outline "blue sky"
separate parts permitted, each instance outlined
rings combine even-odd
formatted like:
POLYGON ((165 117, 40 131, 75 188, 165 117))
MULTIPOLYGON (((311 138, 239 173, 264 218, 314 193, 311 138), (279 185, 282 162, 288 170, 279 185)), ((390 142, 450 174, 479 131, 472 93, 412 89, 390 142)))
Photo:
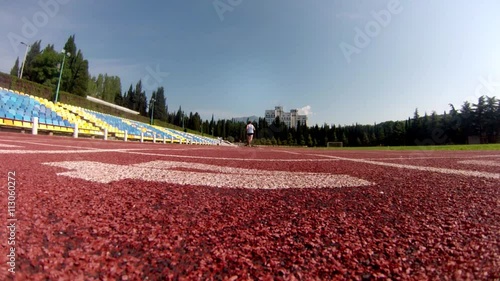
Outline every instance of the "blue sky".
POLYGON ((122 78, 123 91, 140 79, 148 79, 148 96, 159 84, 165 88, 169 110, 177 110, 180 104, 185 111, 199 112, 205 120, 214 114, 216 119, 255 115, 263 116, 265 110, 281 104, 287 110, 299 108, 309 115, 309 124, 369 124, 391 120, 401 120, 413 115, 414 108, 418 108, 420 113, 449 110, 449 102, 458 107, 465 101, 476 98, 481 80, 490 80, 491 87, 484 94, 500 96, 500 2, 495 0, 472 1, 350 0, 321 0, 308 2, 299 0, 134 1, 86 1, 66 0, 16 1, 0 0, 0 58, 0 71, 9 72, 17 56, 23 57, 25 49, 12 38, 23 38, 29 42, 42 39, 42 47, 50 43, 61 49, 68 37, 75 33, 77 46, 89 61, 91 74, 106 73, 122 78), (368 44, 356 44, 357 29, 370 38, 368 44), (341 45, 357 48, 347 60, 341 45), (391 16, 383 22, 377 22, 373 12, 391 16), (37 30, 26 30, 27 21, 31 22, 37 30), (153 78, 155 70, 161 73, 153 78))

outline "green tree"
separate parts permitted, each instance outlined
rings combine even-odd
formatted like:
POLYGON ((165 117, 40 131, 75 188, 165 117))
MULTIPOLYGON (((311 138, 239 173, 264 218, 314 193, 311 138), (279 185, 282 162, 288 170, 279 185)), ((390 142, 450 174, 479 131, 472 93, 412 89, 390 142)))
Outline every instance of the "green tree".
POLYGON ((477 103, 473 104, 472 111, 472 116, 473 130, 477 133, 482 137, 485 132, 485 128, 487 125, 487 118, 485 118, 486 111, 487 109, 486 100, 485 96, 480 96, 477 103))
POLYGON ((97 78, 94 76, 93 76, 89 78, 88 83, 87 89, 88 95, 89 96, 96 97, 96 98, 100 96, 98 96, 97 85, 97 78))
POLYGON ((42 84, 55 89, 57 85, 62 60, 62 56, 55 51, 53 45, 48 45, 30 64, 30 80, 36 83, 42 84))
POLYGON ((164 89, 163 87, 159 87, 156 91, 153 91, 150 101, 148 104, 148 116, 151 116, 152 106, 154 104, 153 118, 158 120, 162 120, 166 121, 167 119, 166 107, 165 104, 164 89), (156 101, 152 102, 153 98, 156 101))
POLYGON ((192 129, 196 131, 199 131, 201 128, 202 121, 201 117, 198 112, 195 112, 195 113, 192 118, 193 119, 192 124, 193 124, 193 128, 192 129))
POLYGON ((365 130, 362 134, 362 145, 365 146, 369 146, 370 144, 370 140, 368 136, 368 134, 365 130))
POLYGON ((342 135, 342 138, 343 146, 349 146, 349 141, 347 135, 346 136, 345 131, 342 135))
MULTIPOLYGON (((81 96, 86 96, 87 94, 88 81, 90 77, 88 70, 88 61, 84 59, 82 51, 77 49, 75 42, 75 35, 71 35, 68 39, 64 47, 64 52, 69 53, 69 57, 67 58, 69 71, 65 74, 63 78, 62 89, 68 92, 81 96)), ((107 98, 104 100, 113 102, 115 95, 114 93, 111 99, 107 98)))
POLYGON ((33 63, 34 62, 36 57, 37 57, 42 54, 41 45, 41 40, 34 42, 29 49, 29 50, 26 56, 24 69, 23 78, 24 79, 29 80, 34 82, 32 73, 33 63))
POLYGON ((498 115, 499 105, 499 101, 495 98, 497 97, 486 97, 486 102, 484 114, 485 122, 485 129, 487 136, 491 137, 496 135, 499 131, 500 127, 500 116, 498 115))
POLYGON ((148 107, 145 91, 142 90, 142 82, 140 79, 139 81, 136 85, 135 92, 135 97, 137 98, 135 106, 135 110, 136 110, 143 116, 147 116, 147 105, 148 107))
POLYGON ((294 139, 292 133, 289 133, 288 136, 287 141, 288 145, 293 145, 294 143, 294 139))
POLYGON ((314 144, 311 134, 308 134, 307 142, 307 146, 309 147, 313 147, 314 145, 314 144))
POLYGON ((104 90, 102 95, 102 99, 108 102, 113 103, 118 95, 121 95, 121 81, 119 77, 117 76, 109 76, 105 74, 104 86, 104 90))
POLYGON ((271 139, 271 145, 275 146, 275 144, 276 146, 278 142, 277 141, 275 137, 273 136, 271 139))
POLYGON ((108 102, 115 103, 117 99, 121 101, 122 100, 121 93, 121 82, 119 76, 109 76, 106 74, 99 74, 97 77, 93 76, 88 81, 87 91, 88 95, 101 99, 108 102))
POLYGON ((124 103, 123 105, 130 109, 135 110, 135 106, 137 98, 135 96, 135 92, 134 92, 132 84, 131 84, 127 92, 125 93, 124 98, 124 103))
POLYGON ((114 102, 117 105, 123 106, 124 104, 124 98, 121 94, 121 92, 118 92, 115 97, 114 102))
POLYGON ((461 108, 460 113, 460 126, 463 132, 463 136, 464 142, 467 141, 467 137, 472 135, 475 133, 474 130, 474 121, 473 110, 470 103, 467 101, 465 101, 461 108))
POLYGON ((215 124, 214 115, 212 114, 211 120, 209 126, 209 130, 210 131, 206 132, 210 134, 213 135, 213 131, 215 130, 215 124))
POLYGON ((302 146, 306 145, 306 141, 303 135, 301 133, 299 137, 299 142, 301 146, 302 146))
MULTIPOLYGON (((179 106, 179 108, 176 114, 175 115, 173 124, 177 126, 182 126, 183 111, 182 110, 181 106, 179 106)), ((205 130, 204 132, 206 132, 205 130)))
POLYGON ((17 57, 17 58, 14 65, 11 70, 10 73, 10 75, 18 77, 20 72, 19 57, 17 57))
POLYGON ((166 100, 165 96, 164 89, 163 87, 159 87, 156 92, 156 95, 155 100, 156 98, 154 113, 154 118, 160 120, 167 121, 167 113, 166 100))

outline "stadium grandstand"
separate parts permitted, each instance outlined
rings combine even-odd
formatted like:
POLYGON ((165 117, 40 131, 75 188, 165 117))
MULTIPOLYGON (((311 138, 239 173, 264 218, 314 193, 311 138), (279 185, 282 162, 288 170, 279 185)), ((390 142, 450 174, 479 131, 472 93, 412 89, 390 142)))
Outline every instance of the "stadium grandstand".
POLYGON ((211 138, 140 122, 95 111, 72 105, 61 103, 54 103, 42 97, 34 96, 0 87, 0 127, 7 129, 30 130, 35 134, 42 132, 50 134, 59 134, 77 137, 82 136, 107 139, 146 141, 169 143, 209 145, 223 145, 227 143, 211 138))

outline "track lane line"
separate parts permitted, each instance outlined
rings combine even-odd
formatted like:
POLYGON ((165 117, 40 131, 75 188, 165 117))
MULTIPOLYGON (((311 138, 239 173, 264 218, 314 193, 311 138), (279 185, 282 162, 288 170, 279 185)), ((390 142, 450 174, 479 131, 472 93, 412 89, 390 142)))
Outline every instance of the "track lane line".
POLYGON ((189 155, 178 155, 166 154, 148 153, 140 152, 122 151, 118 151, 118 152, 131 154, 135 154, 147 156, 159 156, 164 157, 185 158, 196 159, 219 160, 225 160, 248 161, 271 162, 277 161, 282 162, 302 162, 323 161, 321 162, 328 161, 338 161, 335 159, 267 159, 245 158, 238 158, 216 157, 195 156, 189 155))
POLYGON ((465 176, 481 177, 486 178, 496 179, 500 179, 500 174, 498 173, 483 172, 467 170, 459 170, 444 168, 440 168, 424 166, 407 165, 368 160, 340 157, 335 156, 312 154, 305 154, 311 156, 318 156, 336 159, 338 160, 354 162, 382 166, 397 168, 415 170, 431 172, 447 174, 451 174, 465 176))

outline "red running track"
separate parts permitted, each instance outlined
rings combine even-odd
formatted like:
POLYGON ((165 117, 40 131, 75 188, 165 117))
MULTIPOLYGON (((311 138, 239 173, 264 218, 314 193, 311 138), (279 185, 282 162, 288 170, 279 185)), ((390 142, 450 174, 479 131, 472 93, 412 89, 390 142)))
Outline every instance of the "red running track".
POLYGON ((0 133, 0 162, 2 193, 2 231, 0 280, 304 280, 385 279, 420 280, 433 279, 458 280, 494 280, 500 278, 500 151, 464 152, 425 152, 337 151, 309 149, 247 148, 149 144, 0 133), (15 184, 15 206, 9 217, 7 185, 15 184), (15 263, 9 262, 12 248, 15 263), (6 227, 14 221, 15 231, 6 227))

